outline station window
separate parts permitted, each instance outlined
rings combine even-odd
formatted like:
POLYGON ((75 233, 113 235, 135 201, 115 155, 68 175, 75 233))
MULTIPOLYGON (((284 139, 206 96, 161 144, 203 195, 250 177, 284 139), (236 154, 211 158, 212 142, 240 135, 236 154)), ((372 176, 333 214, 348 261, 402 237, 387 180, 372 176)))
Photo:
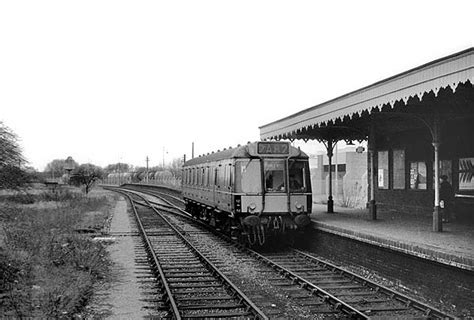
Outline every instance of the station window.
POLYGON ((472 158, 461 158, 460 157, 458 166, 459 176, 458 174, 459 179, 458 184, 459 182, 459 189, 462 190, 474 190, 474 181, 473 172, 474 162, 474 158, 470 157, 472 158))
POLYGON ((388 189, 389 187, 389 178, 388 180, 389 174, 388 170, 389 168, 389 154, 388 150, 386 151, 379 151, 378 154, 378 188, 381 189, 388 189))
MULTIPOLYGON (((451 160, 440 160, 439 163, 439 177, 446 175, 448 179, 447 178, 448 182, 452 185, 453 184, 452 179, 452 164, 451 160)), ((433 176, 432 183, 432 188, 434 191, 435 187, 435 164, 433 160, 433 171, 432 178, 433 176)))
POLYGON ((420 162, 410 162, 410 189, 415 190, 426 190, 427 188, 427 172, 426 163, 424 162, 418 161, 420 162))
POLYGON ((393 169, 392 173, 393 179, 393 189, 405 189, 405 151, 403 150, 395 150, 397 149, 393 150, 393 169))

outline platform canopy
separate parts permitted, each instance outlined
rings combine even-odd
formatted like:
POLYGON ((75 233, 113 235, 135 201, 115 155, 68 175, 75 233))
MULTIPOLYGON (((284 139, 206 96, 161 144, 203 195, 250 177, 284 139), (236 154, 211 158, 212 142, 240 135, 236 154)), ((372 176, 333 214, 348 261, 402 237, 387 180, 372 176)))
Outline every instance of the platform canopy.
POLYGON ((431 62, 331 100, 270 123, 259 127, 261 140, 300 139, 306 140, 313 139, 325 139, 325 135, 330 131, 331 136, 336 139, 355 140, 365 140, 367 136, 367 119, 384 110, 390 111, 396 109, 398 113, 409 105, 419 110, 423 109, 424 114, 429 111, 433 101, 438 105, 436 110, 445 99, 438 99, 439 94, 443 95, 448 91, 451 96, 458 90, 469 88, 469 101, 472 100, 472 86, 474 82, 474 47, 431 62))

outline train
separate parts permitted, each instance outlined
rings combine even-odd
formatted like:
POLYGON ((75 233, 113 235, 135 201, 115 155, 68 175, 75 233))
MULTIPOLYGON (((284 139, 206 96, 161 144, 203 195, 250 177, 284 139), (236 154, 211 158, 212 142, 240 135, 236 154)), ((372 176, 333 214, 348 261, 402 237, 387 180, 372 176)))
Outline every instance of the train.
POLYGON ((250 245, 263 245, 270 239, 293 235, 306 229, 311 223, 309 216, 312 209, 312 197, 308 156, 299 148, 293 147, 288 141, 257 141, 233 148, 226 149, 197 157, 185 162, 182 168, 182 193, 186 209, 193 217, 206 221, 212 226, 228 233, 232 238, 250 245))

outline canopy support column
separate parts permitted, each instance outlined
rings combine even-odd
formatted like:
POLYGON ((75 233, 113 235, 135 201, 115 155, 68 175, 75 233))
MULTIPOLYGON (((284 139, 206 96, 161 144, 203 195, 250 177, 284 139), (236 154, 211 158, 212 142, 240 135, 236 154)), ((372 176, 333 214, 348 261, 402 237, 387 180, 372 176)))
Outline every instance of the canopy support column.
POLYGON ((434 191, 434 200, 433 223, 433 232, 442 232, 442 220, 440 206, 440 197, 439 186, 440 188, 439 179, 440 179, 439 174, 439 148, 440 144, 439 129, 439 119, 436 115, 433 122, 433 128, 432 132, 433 140, 432 144, 434 149, 434 180, 435 186, 434 191))
POLYGON ((334 139, 330 136, 326 139, 326 141, 323 140, 323 144, 324 144, 327 150, 328 162, 329 167, 328 174, 329 172, 328 178, 329 180, 328 189, 327 213, 334 213, 334 203, 332 193, 332 160, 334 147, 336 144, 338 140, 334 139))
POLYGON ((375 187, 377 182, 377 178, 375 174, 376 169, 375 160, 375 126, 373 122, 372 122, 369 129, 368 144, 368 157, 369 175, 368 179, 370 192, 369 197, 369 201, 368 206, 369 210, 369 214, 372 220, 377 220, 377 207, 375 197, 375 187))

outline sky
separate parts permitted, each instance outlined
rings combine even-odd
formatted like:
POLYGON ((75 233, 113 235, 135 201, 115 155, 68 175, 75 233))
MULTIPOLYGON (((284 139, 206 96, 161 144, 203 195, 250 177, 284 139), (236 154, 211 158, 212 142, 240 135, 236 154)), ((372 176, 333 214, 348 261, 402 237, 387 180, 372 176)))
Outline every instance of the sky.
MULTIPOLYGON (((86 1, 0 1, 0 120, 19 136, 24 155, 33 167, 42 171, 48 162, 72 156, 79 163, 89 162, 101 166, 119 162, 145 167, 147 156, 151 167, 185 155, 190 159, 193 141, 195 156, 259 139, 258 127, 420 65, 474 46, 473 21, 474 1, 257 1, 157 1, 86 1)), ((314 141, 307 149, 321 148, 314 141)))

